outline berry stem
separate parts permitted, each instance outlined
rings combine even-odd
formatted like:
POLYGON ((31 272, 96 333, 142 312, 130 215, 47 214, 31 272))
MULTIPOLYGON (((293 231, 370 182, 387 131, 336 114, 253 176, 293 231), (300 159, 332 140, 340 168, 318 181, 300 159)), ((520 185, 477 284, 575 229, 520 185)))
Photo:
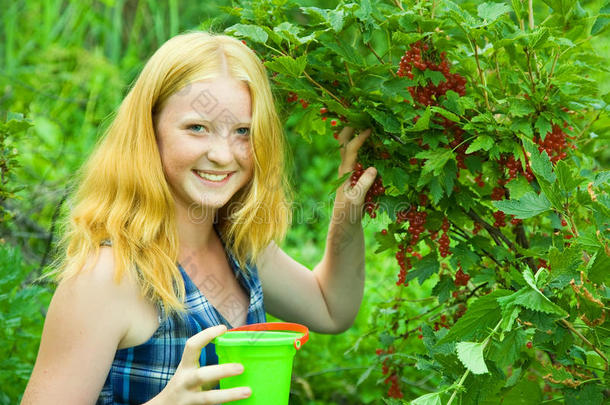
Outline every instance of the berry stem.
POLYGON ((592 348, 605 362, 605 370, 608 371, 609 365, 607 357, 592 343, 583 335, 579 331, 575 329, 571 323, 564 319, 561 319, 559 322, 582 340, 586 344, 592 348))
POLYGON ((344 65, 347 75, 350 86, 350 87, 354 87, 354 83, 351 76, 348 66, 346 61, 344 61, 344 65))
POLYGON ((528 17, 529 29, 532 30, 534 29, 534 23, 533 4, 533 0, 528 0, 528 17))
MULTIPOLYGON (((386 63, 377 53, 371 45, 370 42, 366 44, 369 49, 379 61, 381 64, 386 65, 386 63)), ((389 70, 392 76, 395 78, 397 77, 396 73, 390 68, 390 70, 389 70)))
POLYGON ((480 64, 478 53, 478 46, 475 40, 469 37, 472 43, 474 51, 475 59, 477 67, 485 101, 487 109, 491 111, 491 107, 489 101, 487 92, 487 88, 484 75, 481 67, 480 64))
POLYGON ((316 81, 305 71, 303 71, 303 73, 307 80, 311 82, 314 85, 330 96, 341 105, 346 108, 348 108, 348 106, 329 90, 327 89, 316 81))

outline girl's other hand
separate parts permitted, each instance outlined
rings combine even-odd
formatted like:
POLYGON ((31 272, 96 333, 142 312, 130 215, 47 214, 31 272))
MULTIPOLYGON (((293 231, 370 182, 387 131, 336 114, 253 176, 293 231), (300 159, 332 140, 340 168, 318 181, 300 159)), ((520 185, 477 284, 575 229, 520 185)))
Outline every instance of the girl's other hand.
MULTIPOLYGON (((350 214, 356 211, 361 214, 367 192, 373 184, 377 175, 377 170, 373 167, 368 167, 358 180, 356 184, 351 186, 349 177, 343 184, 337 194, 337 201, 343 203, 349 211, 350 218, 354 217, 350 214)), ((354 137, 355 130, 350 127, 345 127, 338 136, 338 140, 341 145, 341 163, 338 172, 339 178, 353 171, 356 165, 359 150, 371 133, 371 129, 364 130, 354 137)))
POLYGON ((157 396, 146 404, 151 405, 169 404, 174 405, 195 405, 216 404, 234 401, 247 398, 251 395, 251 389, 247 387, 239 387, 228 389, 213 389, 222 378, 238 375, 243 372, 243 366, 238 363, 230 363, 200 367, 199 360, 202 349, 216 337, 226 332, 226 326, 220 325, 205 329, 187 340, 181 361, 174 375, 164 389, 157 396))

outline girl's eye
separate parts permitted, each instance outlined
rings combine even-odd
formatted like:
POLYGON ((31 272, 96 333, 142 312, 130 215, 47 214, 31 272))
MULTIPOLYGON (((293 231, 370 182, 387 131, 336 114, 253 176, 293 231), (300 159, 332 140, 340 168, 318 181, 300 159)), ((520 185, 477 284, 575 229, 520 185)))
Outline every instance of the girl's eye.
POLYGON ((193 124, 188 127, 188 129, 194 132, 204 132, 208 129, 205 126, 197 124, 193 124))
POLYGON ((246 127, 241 127, 243 128, 238 128, 236 132, 238 133, 238 135, 244 136, 248 136, 250 133, 250 128, 246 127))

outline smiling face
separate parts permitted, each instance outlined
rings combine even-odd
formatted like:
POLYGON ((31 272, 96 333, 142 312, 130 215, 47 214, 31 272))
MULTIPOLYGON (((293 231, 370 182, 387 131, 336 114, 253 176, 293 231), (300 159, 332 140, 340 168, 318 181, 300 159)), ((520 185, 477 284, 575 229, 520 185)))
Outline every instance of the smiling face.
POLYGON ((155 130, 164 172, 178 209, 190 210, 201 207, 205 210, 215 211, 223 206, 242 188, 252 179, 254 165, 250 137, 251 113, 251 97, 247 84, 227 76, 221 76, 211 80, 201 81, 192 83, 168 98, 155 118, 155 130))

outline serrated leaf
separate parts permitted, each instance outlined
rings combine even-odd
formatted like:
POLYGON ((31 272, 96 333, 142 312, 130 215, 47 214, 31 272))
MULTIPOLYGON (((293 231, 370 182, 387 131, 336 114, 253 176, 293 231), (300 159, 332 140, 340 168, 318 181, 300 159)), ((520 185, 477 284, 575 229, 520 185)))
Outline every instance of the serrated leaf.
POLYGON ((564 160, 559 160, 555 166, 555 173, 560 186, 563 191, 570 193, 582 182, 583 178, 577 175, 572 175, 570 167, 564 160))
POLYGON ((543 27, 530 34, 532 35, 529 37, 528 45, 530 49, 535 50, 545 44, 550 35, 550 31, 547 27, 543 27))
POLYGON ((419 260, 414 262, 414 267, 408 274, 406 278, 407 281, 417 278, 420 285, 424 283, 429 277, 438 272, 440 265, 435 255, 430 254, 419 260))
POLYGON ((416 154, 416 157, 422 159, 426 159, 422 172, 422 175, 432 172, 436 175, 439 175, 445 165, 450 159, 454 159, 454 154, 452 150, 440 148, 441 149, 431 149, 426 151, 422 151, 416 154))
POLYGON ((512 180, 508 182, 505 186, 509 191, 511 199, 520 199, 524 195, 530 192, 533 192, 533 189, 531 185, 524 176, 517 176, 512 180))
POLYGON ((551 124, 544 116, 540 115, 537 119, 535 125, 535 127, 538 131, 542 140, 544 140, 547 134, 548 133, 552 131, 552 127, 551 124))
POLYGON ((399 133, 401 128, 400 126, 400 122, 392 115, 383 111, 374 109, 366 109, 365 111, 369 113, 375 121, 381 124, 386 132, 395 133, 399 133))
POLYGON ((526 119, 517 119, 512 123, 510 127, 513 131, 518 133, 522 133, 531 138, 533 135, 533 130, 530 122, 526 119))
POLYGON ((597 35, 607 28, 610 23, 610 3, 606 3, 600 10, 598 16, 591 29, 591 35, 597 35))
POLYGON ((513 116, 518 117, 522 117, 531 114, 535 112, 535 108, 531 104, 529 101, 522 99, 512 99, 510 104, 509 111, 513 116))
POLYGON ((424 77, 430 80, 436 87, 441 82, 446 81, 446 79, 442 72, 428 69, 424 71, 424 77))
POLYGON ((508 296, 512 293, 506 290, 498 289, 487 295, 482 296, 471 302, 467 311, 454 325, 449 331, 448 334, 439 340, 438 344, 441 344, 478 337, 487 336, 490 330, 499 322, 501 315, 500 307, 497 301, 500 297, 508 296))
POLYGON ((440 394, 435 392, 436 393, 432 393, 426 394, 415 399, 411 401, 411 405, 442 405, 440 394))
POLYGON ((446 109, 435 106, 430 107, 432 111, 439 114, 453 122, 458 122, 460 121, 460 117, 450 111, 446 110, 446 109))
POLYGON ((289 56, 283 56, 277 57, 270 61, 265 61, 265 66, 274 71, 280 73, 290 76, 294 77, 298 77, 302 74, 305 69, 306 65, 306 57, 307 56, 303 55, 295 59, 289 56))
POLYGON ((421 115, 415 124, 415 125, 409 128, 405 129, 405 131, 410 132, 416 132, 425 130, 429 129, 429 123, 432 111, 431 111, 430 107, 427 107, 423 114, 421 115))
POLYGON ((477 11, 479 17, 484 20, 488 24, 493 22, 499 18, 503 14, 510 12, 510 7, 503 3, 483 3, 478 6, 477 11))
POLYGON ((576 247, 567 248, 560 252, 557 248, 553 247, 549 252, 548 259, 549 265, 552 271, 551 272, 549 280, 549 286, 555 288, 562 288, 569 284, 570 280, 574 279, 578 279, 578 268, 582 261, 582 253, 580 249, 576 247))
POLYGON ((553 166, 547 153, 544 150, 541 154, 532 141, 528 139, 523 139, 523 145, 528 155, 528 156, 532 170, 536 176, 542 178, 551 184, 555 182, 556 177, 552 170, 553 166))
POLYGON ((439 280, 432 290, 432 295, 437 296, 439 303, 443 303, 448 300, 451 292, 454 288, 454 281, 450 276, 442 275, 439 280))
POLYGON ((509 200, 495 201, 491 202, 496 208, 502 211, 506 214, 513 215, 519 219, 525 219, 533 217, 549 210, 551 207, 549 200, 542 194, 538 195, 534 192, 529 192, 517 200, 513 199, 509 200))
POLYGON ((456 348, 458 357, 463 364, 468 369, 474 374, 484 374, 488 372, 488 369, 485 363, 483 354, 484 344, 475 342, 458 342, 456 348))
POLYGON ((465 153, 469 154, 482 149, 483 150, 488 151, 494 144, 494 139, 487 135, 479 135, 472 143, 468 148, 465 153))
POLYGON ((255 42, 265 44, 268 38, 268 35, 263 28, 255 25, 241 24, 236 24, 228 28, 224 31, 230 33, 234 33, 241 37, 244 37, 251 40, 255 42))
POLYGON ((551 301, 545 296, 539 290, 536 286, 534 276, 531 269, 528 266, 523 272, 523 277, 527 284, 527 286, 508 296, 498 298, 498 303, 504 310, 508 310, 513 306, 518 305, 534 311, 557 315, 561 317, 564 317, 568 315, 563 309, 551 301))

